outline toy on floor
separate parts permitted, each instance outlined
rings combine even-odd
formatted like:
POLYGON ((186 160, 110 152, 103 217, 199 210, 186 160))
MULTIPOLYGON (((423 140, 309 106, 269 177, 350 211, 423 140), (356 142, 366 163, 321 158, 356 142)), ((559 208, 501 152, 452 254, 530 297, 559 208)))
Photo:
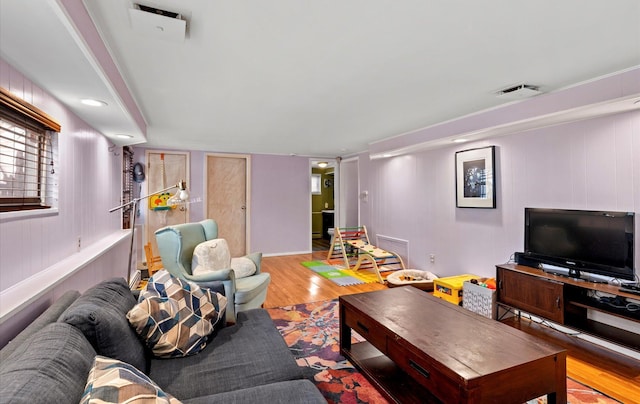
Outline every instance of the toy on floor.
POLYGON ((360 269, 372 269, 376 274, 380 283, 385 283, 380 272, 403 270, 405 267, 401 257, 396 253, 379 248, 371 244, 368 237, 367 231, 365 225, 360 227, 344 228, 336 228, 333 235, 330 248, 327 259, 330 263, 333 260, 339 259, 343 261, 345 267, 356 271, 360 269))
POLYGON ((429 291, 433 290, 433 281, 438 278, 436 275, 428 271, 414 269, 398 270, 386 277, 387 283, 389 287, 405 286, 408 285, 415 287, 422 290, 429 291))

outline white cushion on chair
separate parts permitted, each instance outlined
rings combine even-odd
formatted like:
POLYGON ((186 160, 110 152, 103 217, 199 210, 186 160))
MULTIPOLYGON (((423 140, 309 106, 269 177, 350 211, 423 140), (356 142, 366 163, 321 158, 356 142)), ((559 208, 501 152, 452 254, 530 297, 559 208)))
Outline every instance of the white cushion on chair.
POLYGON ((225 239, 213 239, 200 243, 195 247, 192 258, 192 274, 195 275, 211 271, 226 269, 230 268, 231 260, 229 248, 225 239))
POLYGON ((242 278, 247 277, 253 275, 256 271, 256 266, 254 262, 250 258, 246 257, 239 257, 237 258, 232 258, 230 265, 233 270, 236 278, 242 278))
POLYGON ((208 272, 230 268, 234 270, 235 278, 242 278, 252 276, 256 271, 256 265, 252 260, 246 257, 231 258, 228 244, 225 239, 214 239, 200 243, 195 247, 192 258, 192 274, 196 275, 208 272))

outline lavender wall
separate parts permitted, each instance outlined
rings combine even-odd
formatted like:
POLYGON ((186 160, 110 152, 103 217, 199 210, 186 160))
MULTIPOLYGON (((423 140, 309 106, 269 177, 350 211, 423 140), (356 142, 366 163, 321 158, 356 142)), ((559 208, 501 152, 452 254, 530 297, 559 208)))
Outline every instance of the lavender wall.
MULTIPOLYGON (((551 127, 478 142, 380 160, 369 160, 367 155, 361 155, 359 168, 362 189, 369 189, 369 202, 360 204, 362 221, 374 233, 406 239, 410 242, 410 266, 425 269, 443 276, 465 273, 494 276, 496 264, 506 262, 512 253, 523 249, 523 223, 524 207, 542 207, 599 210, 633 211, 640 214, 640 136, 640 111, 621 114, 551 127), (496 145, 497 209, 463 209, 455 207, 455 179, 454 156, 457 150, 496 145), (429 254, 436 254, 435 264, 429 263, 429 254)), ((640 252, 640 236, 636 239, 635 250, 640 252)), ((640 220, 636 220, 636 233, 640 235, 638 227, 640 220)))
POLYGON ((353 227, 358 226, 359 222, 358 209, 359 194, 358 175, 358 159, 350 159, 341 162, 339 170, 339 203, 337 208, 338 216, 338 227, 353 227))
POLYGON ((252 155, 251 224, 251 250, 256 251, 261 251, 265 254, 285 254, 306 252, 310 251, 311 220, 310 191, 310 167, 308 158, 289 156, 252 155))
MULTIPOLYGON (((311 231, 310 168, 308 158, 291 156, 251 154, 250 191, 250 251, 259 251, 266 255, 276 255, 309 252, 311 231)), ((189 151, 190 159, 190 176, 188 183, 190 198, 189 221, 199 221, 205 218, 204 166, 206 161, 205 154, 217 152, 211 149, 210 151, 189 151)), ((144 161, 145 149, 137 146, 134 150, 134 160, 144 161)), ((137 223, 142 224, 145 220, 143 211, 137 223)))
MULTIPOLYGON (((10 214, 0 214, 0 297, 6 296, 17 286, 26 285, 20 296, 41 310, 51 301, 69 289, 84 290, 102 279, 124 275, 129 243, 119 241, 118 234, 113 239, 113 233, 121 233, 119 213, 109 213, 108 209, 119 204, 121 190, 121 151, 117 148, 110 153, 108 140, 73 114, 55 99, 24 76, 5 61, 0 59, 0 85, 39 108, 56 119, 63 126, 59 138, 59 155, 54 167, 59 175, 58 212, 47 216, 37 216, 15 217, 10 214), (56 268, 56 264, 84 255, 88 251, 93 251, 106 238, 117 241, 108 243, 108 251, 100 251, 100 256, 82 257, 87 263, 69 278, 65 278, 65 268, 56 268), (36 283, 42 290, 36 293, 29 283, 35 278, 52 275, 55 282, 44 285, 36 283)), ((4 317, 5 308, 0 307, 3 311, 1 346, 10 338, 34 315, 33 307, 9 320, 4 317)))

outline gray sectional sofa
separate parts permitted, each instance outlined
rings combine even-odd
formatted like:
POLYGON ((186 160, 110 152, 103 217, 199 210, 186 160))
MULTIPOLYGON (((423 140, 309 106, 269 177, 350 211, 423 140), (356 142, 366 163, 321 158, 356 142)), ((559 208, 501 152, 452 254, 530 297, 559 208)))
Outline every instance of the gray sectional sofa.
POLYGON ((302 370, 296 363, 265 309, 255 309, 238 313, 237 324, 217 328, 204 349, 198 354, 181 358, 161 359, 153 357, 128 322, 125 315, 137 302, 123 279, 113 279, 99 284, 80 295, 76 291, 65 294, 0 352, 0 403, 79 403, 82 397, 90 368, 96 354, 126 362, 141 370, 164 391, 184 403, 327 403, 312 382, 303 378, 302 370))

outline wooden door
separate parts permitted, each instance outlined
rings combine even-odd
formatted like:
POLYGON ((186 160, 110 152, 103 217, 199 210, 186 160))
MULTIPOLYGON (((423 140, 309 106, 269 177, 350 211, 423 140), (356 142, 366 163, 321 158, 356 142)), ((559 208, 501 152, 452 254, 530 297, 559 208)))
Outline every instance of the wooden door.
MULTIPOLYGON (((146 151, 147 171, 147 191, 145 196, 176 184, 181 180, 185 180, 189 188, 189 157, 188 153, 184 153, 153 151, 146 151)), ((146 240, 152 244, 152 249, 155 256, 159 255, 155 238, 155 231, 163 227, 171 225, 186 223, 189 217, 188 210, 188 204, 184 204, 172 209, 160 210, 150 208, 150 202, 153 198, 148 198, 140 202, 140 210, 146 213, 145 228, 146 240)), ((174 194, 178 191, 173 188, 169 193, 174 194)))
POLYGON ((244 256, 248 250, 248 223, 247 219, 249 210, 247 186, 248 182, 247 175, 249 171, 250 157, 242 155, 212 155, 207 155, 206 172, 206 184, 207 206, 206 217, 216 220, 219 230, 219 237, 227 240, 232 257, 244 256))

